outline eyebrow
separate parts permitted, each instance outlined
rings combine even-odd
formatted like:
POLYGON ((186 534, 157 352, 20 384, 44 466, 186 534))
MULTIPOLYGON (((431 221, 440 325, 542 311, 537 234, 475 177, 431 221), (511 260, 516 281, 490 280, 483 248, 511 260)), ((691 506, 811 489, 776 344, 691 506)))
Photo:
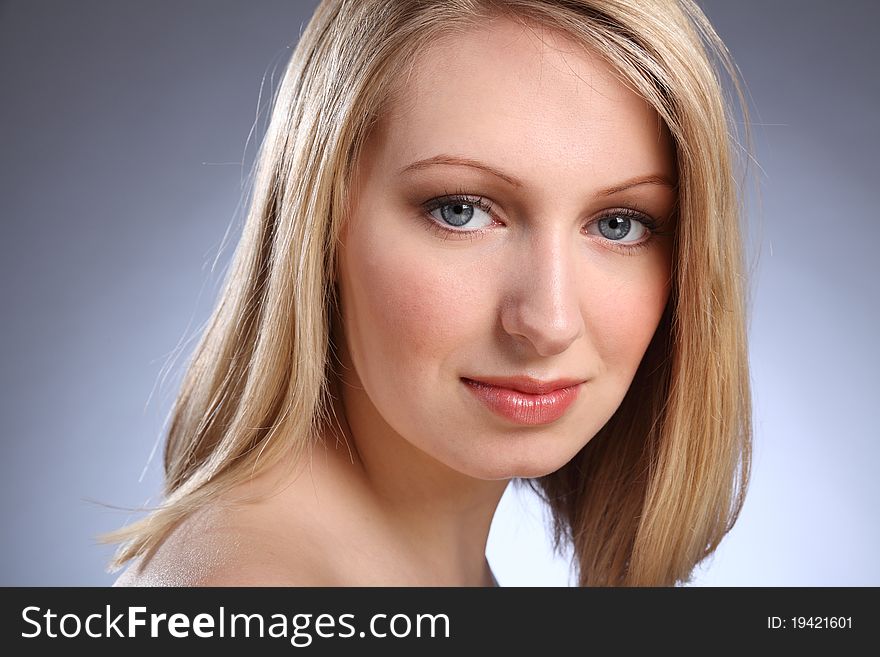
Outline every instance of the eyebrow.
MULTIPOLYGON (((520 188, 524 186, 523 182, 485 163, 470 158, 446 155, 437 155, 432 157, 416 161, 402 168, 397 175, 401 175, 408 172, 421 170, 435 165, 463 166, 478 169, 489 173, 503 180, 514 187, 520 188)), ((673 189, 677 186, 666 177, 658 174, 650 174, 637 177, 597 192, 597 196, 609 196, 640 185, 651 184, 663 186, 673 189)))

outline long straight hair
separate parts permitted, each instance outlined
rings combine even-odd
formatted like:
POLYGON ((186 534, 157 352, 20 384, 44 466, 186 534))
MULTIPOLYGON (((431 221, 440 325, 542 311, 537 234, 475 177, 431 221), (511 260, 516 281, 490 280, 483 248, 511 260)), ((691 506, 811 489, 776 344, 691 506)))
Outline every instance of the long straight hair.
POLYGON ((679 180, 674 240, 672 292, 660 323, 619 409, 578 455, 558 471, 533 480, 520 480, 541 495, 551 512, 556 549, 571 548, 580 585, 670 586, 688 581, 695 566, 715 550, 740 513, 749 477, 752 437, 742 205, 735 178, 736 105, 747 120, 748 113, 736 67, 710 23, 693 0, 323 0, 300 38, 276 95, 271 118, 258 155, 248 216, 218 302, 192 358, 173 408, 164 452, 164 502, 143 518, 101 538, 122 543, 110 565, 114 570, 135 557, 150 557, 180 521, 250 477, 284 458, 296 463, 333 422, 331 320, 338 303, 333 282, 337 240, 346 219, 350 186, 365 140, 388 104, 406 93, 407 72, 423 44, 445 33, 476 28, 485 20, 499 15, 560 32, 605 59, 620 80, 653 106, 673 137, 679 180))

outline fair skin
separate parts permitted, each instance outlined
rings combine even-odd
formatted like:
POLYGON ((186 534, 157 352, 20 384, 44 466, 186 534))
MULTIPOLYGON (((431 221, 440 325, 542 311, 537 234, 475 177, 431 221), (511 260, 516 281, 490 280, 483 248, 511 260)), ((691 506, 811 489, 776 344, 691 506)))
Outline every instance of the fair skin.
POLYGON ((243 511, 207 510, 174 534, 145 569, 140 583, 411 585, 485 586, 492 582, 484 551, 494 511, 511 477, 542 477, 566 464, 610 418, 625 395, 668 301, 675 172, 671 140, 648 105, 611 75, 609 66, 558 34, 535 32, 507 19, 495 19, 467 33, 444 37, 422 50, 407 81, 404 101, 392 106, 372 135, 360 163, 349 221, 340 242, 337 276, 342 313, 333 330, 339 353, 338 411, 344 419, 341 434, 316 447, 308 464, 288 478, 279 464, 240 492, 266 491, 282 477, 281 491, 243 511), (469 391, 461 377, 525 375, 544 380, 570 376, 584 381, 577 399, 560 419, 538 426, 521 425, 492 413, 469 391), (424 208, 427 201, 459 193, 491 202, 491 211, 460 200, 424 208), (611 212, 632 207, 654 219, 662 233, 651 237, 636 216, 611 212), (467 158, 497 171, 453 163, 451 158, 467 158))

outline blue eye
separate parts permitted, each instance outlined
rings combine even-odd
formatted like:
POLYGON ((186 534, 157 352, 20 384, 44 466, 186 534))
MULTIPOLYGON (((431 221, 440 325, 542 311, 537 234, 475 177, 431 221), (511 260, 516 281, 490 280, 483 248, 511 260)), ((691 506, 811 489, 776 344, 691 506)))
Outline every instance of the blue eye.
POLYGON ((617 242, 637 242, 647 233, 651 223, 648 219, 640 215, 636 218, 630 216, 631 211, 616 211, 603 217, 594 222, 590 227, 595 226, 602 237, 617 242), (625 237, 631 237, 624 241, 625 237))
MULTIPOLYGON (((444 228, 450 227, 459 228, 466 227, 470 229, 479 229, 489 227, 495 222, 491 215, 491 203, 481 197, 457 196, 450 196, 429 201, 425 206, 428 215, 444 228)), ((467 230, 454 232, 471 232, 467 230)))
POLYGON ((666 230, 662 230, 659 222, 644 212, 631 208, 621 208, 608 211, 586 226, 586 232, 591 235, 597 235, 603 238, 605 246, 626 255, 634 255, 651 245, 656 237, 669 234, 666 230))

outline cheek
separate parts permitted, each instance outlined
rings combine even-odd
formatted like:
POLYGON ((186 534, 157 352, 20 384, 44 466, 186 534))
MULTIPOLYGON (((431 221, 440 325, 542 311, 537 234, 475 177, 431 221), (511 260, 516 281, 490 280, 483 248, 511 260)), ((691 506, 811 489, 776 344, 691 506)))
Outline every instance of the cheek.
POLYGON ((443 356, 466 344, 472 331, 478 331, 479 320, 475 310, 485 307, 486 301, 477 298, 478 290, 466 284, 466 277, 440 256, 430 254, 415 240, 400 239, 391 241, 365 234, 352 242, 355 246, 345 253, 345 283, 348 289, 345 301, 346 329, 354 361, 367 376, 373 376, 378 367, 386 375, 404 377, 412 382, 436 369, 430 362, 439 363, 443 356))
POLYGON ((589 314, 590 332, 605 369, 605 373, 629 385, 654 334, 668 300, 670 288, 668 281, 670 273, 668 253, 660 249, 640 262, 638 267, 630 267, 610 285, 606 286, 600 294, 591 295, 592 309, 589 314))

